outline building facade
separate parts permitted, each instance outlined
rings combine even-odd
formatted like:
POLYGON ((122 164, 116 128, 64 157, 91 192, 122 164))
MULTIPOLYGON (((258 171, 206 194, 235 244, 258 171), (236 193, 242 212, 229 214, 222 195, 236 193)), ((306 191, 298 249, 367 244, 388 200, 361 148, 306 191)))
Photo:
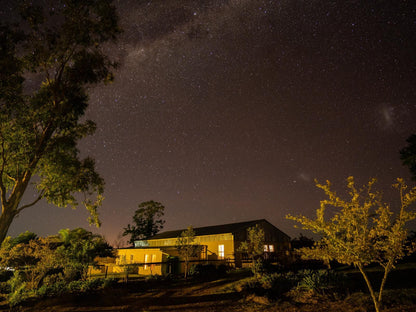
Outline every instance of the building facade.
MULTIPOLYGON (((290 249, 290 237, 278 229, 266 220, 262 219, 251 221, 204 227, 194 228, 195 236, 194 244, 200 245, 200 251, 197 256, 191 259, 191 263, 221 264, 225 264, 236 267, 240 267, 249 262, 242 253, 237 250, 242 242, 247 240, 247 229, 258 224, 263 229, 265 234, 264 251, 264 257, 270 261, 275 262, 279 261, 286 257, 287 253, 290 249)), ((145 275, 163 275, 171 273, 179 273, 184 271, 182 260, 176 247, 178 238, 185 229, 180 230, 163 232, 154 236, 147 240, 135 241, 134 247, 130 248, 121 248, 117 250, 116 266, 113 270, 117 270, 117 265, 122 271, 122 267, 137 265, 137 273, 145 275)))

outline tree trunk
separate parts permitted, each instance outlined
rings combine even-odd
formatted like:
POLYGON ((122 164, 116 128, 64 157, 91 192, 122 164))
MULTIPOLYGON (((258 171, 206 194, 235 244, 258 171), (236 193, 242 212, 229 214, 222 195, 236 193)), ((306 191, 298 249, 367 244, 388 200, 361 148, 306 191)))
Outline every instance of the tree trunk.
POLYGON ((387 277, 389 273, 391 268, 390 263, 388 263, 386 267, 384 269, 384 274, 379 291, 379 293, 378 300, 380 304, 382 300, 382 293, 384 289, 385 284, 387 280, 387 277))
POLYGON ((184 276, 185 280, 187 279, 188 267, 188 259, 185 259, 185 270, 184 274, 185 272, 184 276))
POLYGON ((3 207, 3 211, 0 216, 0 246, 6 237, 10 226, 15 216, 15 214, 13 210, 7 207, 3 207))
POLYGON ((380 303, 377 299, 376 295, 374 291, 370 281, 368 277, 363 268, 359 265, 358 266, 358 267, 366 282, 368 288, 375 307, 376 312, 379 312, 380 310, 380 306, 379 308, 380 303))

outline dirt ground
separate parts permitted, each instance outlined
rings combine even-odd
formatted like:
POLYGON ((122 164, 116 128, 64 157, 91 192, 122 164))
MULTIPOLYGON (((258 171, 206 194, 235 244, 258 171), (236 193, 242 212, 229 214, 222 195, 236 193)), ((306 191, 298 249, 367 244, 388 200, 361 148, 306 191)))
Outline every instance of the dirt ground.
MULTIPOLYGON (((362 312, 371 311, 371 306, 369 309, 352 305, 344 301, 331 300, 313 296, 306 296, 300 300, 291 301, 269 302, 264 297, 248 296, 241 292, 237 292, 230 286, 236 278, 228 278, 214 281, 198 282, 193 281, 171 282, 161 282, 153 281, 144 285, 143 282, 130 282, 126 284, 121 284, 113 289, 107 289, 94 294, 79 296, 67 296, 59 298, 41 300, 30 303, 25 306, 16 308, 10 310, 4 306, 0 311, 39 312, 96 312, 100 311, 111 312, 179 311, 184 312, 197 312, 226 311, 234 312, 241 311, 264 312, 318 312, 329 312, 333 311, 340 312, 362 312)), ((399 306, 401 307, 390 308, 384 311, 397 312, 407 312, 416 311, 416 306, 399 306)))

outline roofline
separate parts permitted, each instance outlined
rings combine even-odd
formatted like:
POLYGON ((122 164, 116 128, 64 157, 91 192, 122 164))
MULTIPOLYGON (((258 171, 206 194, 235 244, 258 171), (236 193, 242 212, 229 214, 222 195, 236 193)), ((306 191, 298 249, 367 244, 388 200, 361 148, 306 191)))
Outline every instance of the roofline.
MULTIPOLYGON (((237 222, 222 224, 210 225, 206 226, 198 227, 197 228, 193 227, 193 230, 197 230, 205 228, 214 227, 227 226, 246 223, 264 221, 269 222, 265 219, 258 219, 256 220, 252 220, 237 222)), ((155 234, 157 235, 170 232, 182 231, 186 231, 187 229, 186 227, 185 229, 181 229, 177 230, 167 231, 161 233, 155 234)), ((150 237, 148 240, 153 238, 150 237)), ((226 233, 230 233, 232 232, 228 232, 226 233)), ((203 235, 199 235, 197 236, 201 236, 203 235)))
MULTIPOLYGON (((243 225, 249 223, 256 223, 265 222, 271 225, 272 226, 289 239, 290 239, 290 236, 283 232, 271 223, 265 219, 261 219, 251 220, 246 221, 236 222, 216 225, 206 226, 194 228, 192 229, 196 232, 198 232, 202 230, 206 230, 210 228, 233 226, 238 226, 240 223, 242 227, 243 225)), ((156 234, 155 236, 151 237, 148 238, 147 241, 151 240, 155 240, 168 239, 176 238, 184 231, 186 231, 186 229, 182 229, 178 230, 175 230, 167 231, 160 233, 156 234), (166 236, 164 237, 157 237, 159 236, 166 236)), ((224 234, 229 233, 234 234, 235 231, 225 231, 223 232, 214 233, 208 234, 203 234, 201 235, 196 233, 195 237, 196 236, 200 237, 201 236, 224 234)))

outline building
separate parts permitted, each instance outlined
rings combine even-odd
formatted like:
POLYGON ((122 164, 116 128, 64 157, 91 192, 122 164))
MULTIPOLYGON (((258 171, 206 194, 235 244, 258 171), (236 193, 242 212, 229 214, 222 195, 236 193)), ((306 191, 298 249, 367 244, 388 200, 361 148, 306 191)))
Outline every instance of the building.
MULTIPOLYGON (((237 267, 242 267, 246 261, 242 253, 237 251, 240 243, 247 240, 247 229, 258 224, 262 227, 265 233, 264 257, 272 261, 278 261, 283 258, 290 248, 290 237, 278 229, 266 220, 262 219, 258 220, 205 227, 194 228, 195 235, 195 239, 194 243, 201 246, 201 251, 199 255, 191 260, 195 263, 211 263, 218 264, 222 263, 231 265, 237 267)), ((183 272, 183 268, 180 264, 181 260, 177 250, 175 246, 178 238, 185 229, 163 232, 154 236, 147 240, 135 241, 135 246, 130 248, 122 248, 118 249, 118 256, 116 262, 116 266, 122 267, 138 265, 138 273, 146 275, 150 274, 165 275, 163 274, 183 272)))

